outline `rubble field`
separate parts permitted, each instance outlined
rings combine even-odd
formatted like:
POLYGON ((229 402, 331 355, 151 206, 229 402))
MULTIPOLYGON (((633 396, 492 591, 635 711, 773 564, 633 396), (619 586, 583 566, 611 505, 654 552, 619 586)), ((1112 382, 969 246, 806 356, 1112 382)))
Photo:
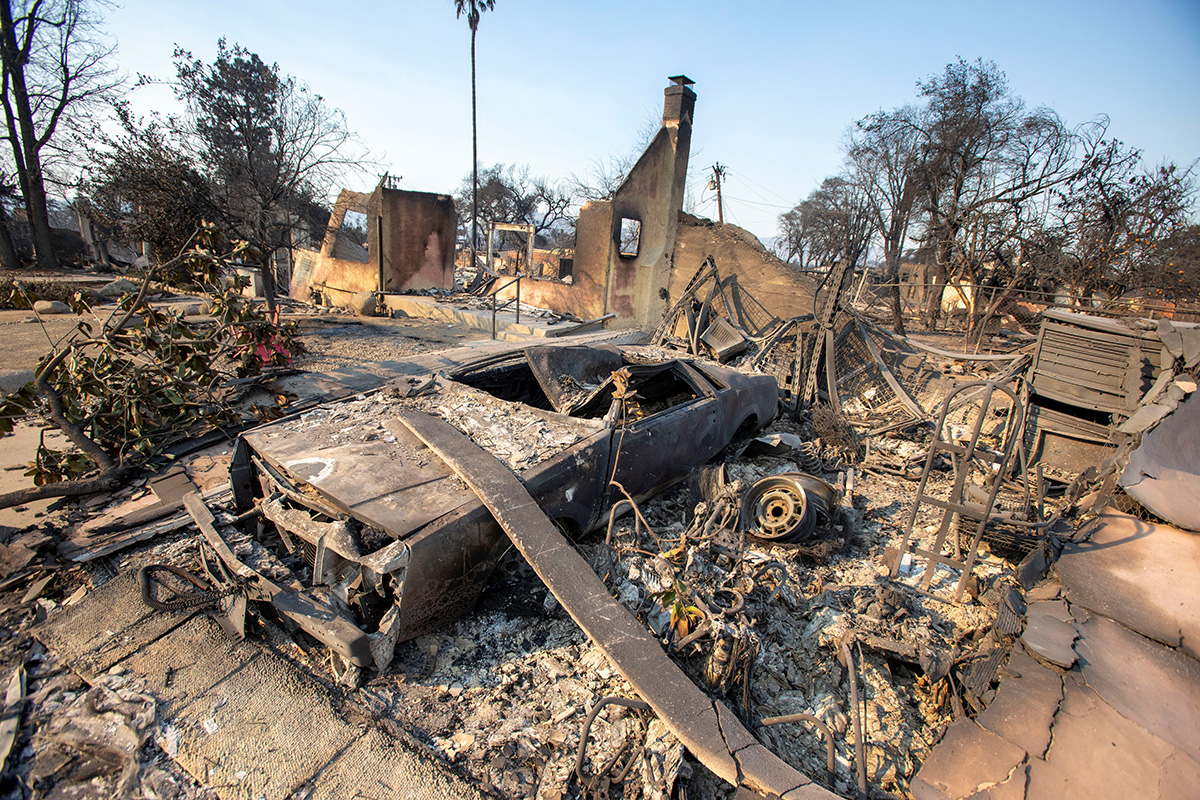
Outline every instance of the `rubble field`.
MULTIPOLYGON (((919 506, 909 524, 915 494, 961 493, 952 456, 925 458, 935 441, 922 424, 895 425, 864 440, 839 414, 783 411, 767 428, 733 442, 715 461, 573 542, 612 595, 647 627, 694 682, 729 708, 773 753, 826 788, 849 798, 865 784, 872 797, 917 797, 916 775, 953 722, 976 716, 994 699, 999 670, 1020 631, 1029 574, 1045 572, 1044 537, 1031 535, 1029 486, 1003 485, 996 496, 1012 525, 991 526, 968 576, 943 564, 910 559, 909 529, 917 542, 932 542, 944 517, 939 506, 919 506), (741 502, 762 479, 799 473, 824 481, 836 499, 801 542, 781 544, 743 533, 754 517, 741 502), (966 588, 959 603, 946 598, 954 588, 966 588)), ((652 713, 610 699, 636 699, 635 693, 511 546, 475 610, 444 629, 399 644, 387 670, 345 673, 317 641, 250 607, 246 636, 290 661, 385 729, 397 731, 495 797, 530 798, 612 797, 733 797, 738 793, 695 760, 652 713)), ((62 532, 152 494, 145 477, 108 496, 54 504, 31 528, 6 535, 0 591, 0 670, 19 677, 20 725, 8 731, 9 763, 0 798, 53 797, 213 798, 227 795, 188 774, 172 759, 179 734, 155 715, 155 698, 119 667, 90 687, 36 638, 40 624, 109 580, 153 563, 199 570, 202 537, 185 523, 123 550, 77 563, 53 547, 62 532)), ((432 390, 405 399, 387 389, 305 412, 294 425, 344 444, 394 436, 381 424, 395 405, 441 415, 518 472, 576 442, 581 433, 531 409, 458 384, 436 382, 432 390)), ((398 360, 445 346, 412 333, 331 318, 311 324, 302 368, 319 371, 375 360, 398 360)), ((218 487, 228 446, 184 459, 186 469, 225 526, 232 520, 232 498, 218 487)), ((250 536, 233 536, 236 555, 279 581, 287 577, 250 536)), ((1079 500, 1061 485, 1047 496, 1037 487, 1038 518, 1053 518, 1079 500)), ((1008 412, 990 412, 979 441, 995 449, 1008 412)), ((952 442, 969 439, 970 403, 948 421, 952 442)), ((946 541, 969 547, 974 528, 963 519, 946 541)), ((846 413, 873 413, 869 402, 851 397, 846 413)), ((943 373, 963 374, 963 364, 944 362, 943 373)), ((990 484, 986 468, 975 492, 990 484)))

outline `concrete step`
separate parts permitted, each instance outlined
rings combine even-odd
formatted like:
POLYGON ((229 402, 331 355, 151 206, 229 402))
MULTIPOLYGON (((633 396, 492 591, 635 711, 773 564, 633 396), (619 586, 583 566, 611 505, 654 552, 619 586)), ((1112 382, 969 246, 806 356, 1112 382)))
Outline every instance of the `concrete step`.
MULTIPOLYGON (((433 297, 387 294, 383 299, 393 316, 406 315, 411 317, 432 319, 460 326, 488 332, 492 331, 492 315, 490 310, 464 308, 449 302, 440 302, 433 297)), ((517 322, 515 313, 509 310, 503 310, 496 313, 496 338, 510 340, 524 340, 532 338, 554 338, 571 333, 577 326, 561 321, 553 326, 533 321, 526 314, 522 322, 517 322)))

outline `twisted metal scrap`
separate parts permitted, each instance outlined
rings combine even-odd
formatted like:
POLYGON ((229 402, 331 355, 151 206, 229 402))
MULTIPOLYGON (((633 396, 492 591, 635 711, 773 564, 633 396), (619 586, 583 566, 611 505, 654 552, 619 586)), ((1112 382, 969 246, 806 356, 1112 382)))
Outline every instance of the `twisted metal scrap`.
POLYGON ((242 592, 240 586, 236 582, 217 587, 179 567, 166 564, 151 564, 141 568, 138 573, 138 582, 143 602, 153 610, 165 612, 177 612, 216 607, 223 598, 242 592), (170 573, 187 581, 197 588, 197 592, 177 593, 173 598, 166 600, 158 599, 155 586, 160 585, 155 578, 155 573, 170 573))

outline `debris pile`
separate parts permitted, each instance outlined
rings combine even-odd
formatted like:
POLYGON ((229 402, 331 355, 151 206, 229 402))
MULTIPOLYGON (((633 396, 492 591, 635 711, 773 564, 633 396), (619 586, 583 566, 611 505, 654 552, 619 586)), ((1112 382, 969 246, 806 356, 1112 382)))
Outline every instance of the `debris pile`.
MULTIPOLYGON (((759 545, 734 534, 738 514, 729 515, 740 480, 710 501, 693 504, 698 492, 682 486, 641 505, 637 514, 615 522, 609 541, 585 540, 578 545, 613 593, 662 640, 695 681, 738 709, 771 749, 808 775, 824 776, 828 754, 818 731, 800 723, 760 726, 760 719, 806 712, 830 727, 835 745, 834 789, 850 793, 855 783, 848 675, 838 656, 841 643, 853 642, 863 701, 867 776, 872 785, 901 793, 951 717, 958 693, 950 669, 976 656, 976 644, 994 625, 997 610, 985 604, 953 605, 890 588, 881 556, 898 541, 899 525, 887 524, 891 493, 874 483, 861 487, 858 496, 874 498, 865 508, 839 507, 820 535, 831 545, 814 561, 812 551, 759 545)), ((479 610, 444 631, 398 645, 393 666, 361 690, 372 710, 395 716, 422 732, 440 753, 507 797, 574 796, 573 769, 584 716, 604 696, 632 697, 632 691, 518 558, 509 558, 479 610)), ((636 751, 645 745, 649 717, 643 711, 609 708, 593 725, 584 773, 602 771, 624 745, 636 751)), ((745 479, 797 471, 799 464, 777 456, 759 456, 728 465, 745 479)), ((989 553, 976 568, 983 585, 1000 586, 1011 566, 989 553)), ((732 796, 698 764, 690 765, 708 796, 732 796)))
MULTIPOLYGON (((1189 521, 1186 469, 1195 447, 1197 332, 1186 326, 1100 323, 1051 314, 1030 352, 967 357, 890 334, 826 301, 813 318, 761 324, 735 312, 711 263, 659 332, 660 349, 528 348, 475 367, 403 378, 377 392, 314 408, 244 436, 233 470, 255 471, 257 486, 216 487, 189 503, 212 506, 203 547, 187 537, 158 551, 161 562, 199 573, 209 544, 253 572, 247 584, 305 597, 358 626, 373 647, 390 635, 385 659, 332 658, 320 630, 250 605, 245 629, 313 674, 497 796, 531 798, 680 796, 733 797, 737 790, 688 749, 617 664, 536 575, 518 534, 495 531, 448 554, 442 545, 420 552, 421 538, 462 518, 489 520, 466 479, 404 415, 436 416, 502 462, 562 529, 607 591, 702 693, 789 766, 838 794, 923 795, 921 771, 944 736, 952 743, 999 699, 1021 649, 1068 672, 1077 668, 1075 631, 1087 623, 1051 587, 1030 591, 1062 548, 1081 550, 1072 515, 1098 510, 1126 489, 1145 513, 1189 521), (1069 381, 1054 356, 1077 330, 1098 331, 1146 359, 1131 366, 1145 385, 1123 387, 1119 403, 1069 381), (740 358, 742 371, 775 373, 784 413, 751 438, 737 407, 715 404, 706 424, 695 411, 711 400, 727 402, 730 374, 714 372, 704 357, 740 358), (464 564, 441 570, 436 626, 414 617, 404 636, 389 632, 392 601, 407 615, 429 567, 461 558, 464 564), (718 462, 693 468, 658 422, 681 423, 688 442, 725 435, 718 462), (1061 441, 1091 429, 1108 460, 1076 478, 1061 441), (601 440, 612 442, 599 456, 577 448, 601 440), (565 514, 574 501, 591 509, 578 521, 565 514), (383 480, 392 470, 411 482, 396 489, 383 480), (571 479, 558 479, 556 460, 571 461, 571 479), (598 493, 576 501, 576 478, 598 493), (671 474, 653 472, 674 456, 671 474)), ((109 786, 130 785, 139 758, 145 793, 145 745, 155 701, 107 678, 52 705, 56 720, 20 764, 26 775, 62 760, 54 747, 79 747, 76 700, 86 695, 91 714, 126 713, 120 747, 108 747, 109 786)), ((29 532, 7 543, 6 562, 33 593, 40 575, 31 555, 46 544, 29 532)), ((78 539, 74 553, 110 546, 78 539)))
POLYGON ((569 420, 557 414, 549 414, 521 403, 502 400, 473 387, 446 381, 438 381, 435 386, 410 401, 411 406, 429 412, 449 421, 482 447, 502 460, 514 471, 520 472, 566 450, 599 428, 580 420, 569 420))

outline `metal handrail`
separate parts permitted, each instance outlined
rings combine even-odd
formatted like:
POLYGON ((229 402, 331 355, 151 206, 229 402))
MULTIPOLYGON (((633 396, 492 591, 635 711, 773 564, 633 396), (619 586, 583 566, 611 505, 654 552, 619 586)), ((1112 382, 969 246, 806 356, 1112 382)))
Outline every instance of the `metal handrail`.
POLYGON ((497 328, 496 317, 497 311, 507 307, 515 302, 516 306, 516 323, 520 325, 520 281, 523 276, 519 272, 513 279, 492 291, 488 294, 492 299, 492 339, 496 339, 497 328), (499 305, 497 303, 497 293, 516 283, 516 295, 515 299, 511 299, 499 305))

